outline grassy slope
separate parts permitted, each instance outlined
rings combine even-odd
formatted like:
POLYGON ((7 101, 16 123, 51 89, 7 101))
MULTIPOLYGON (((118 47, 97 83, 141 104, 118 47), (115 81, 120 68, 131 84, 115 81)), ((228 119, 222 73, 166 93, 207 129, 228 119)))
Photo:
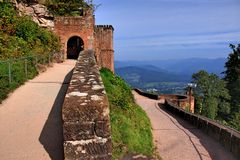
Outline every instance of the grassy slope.
POLYGON ((144 154, 150 156, 153 154, 153 145, 152 140, 151 125, 149 120, 146 114, 139 106, 134 103, 133 95, 132 95, 130 87, 120 78, 114 75, 113 73, 106 69, 102 69, 101 74, 105 87, 109 99, 110 107, 111 129, 112 133, 113 149, 113 158, 117 159, 127 153, 139 153, 144 154))

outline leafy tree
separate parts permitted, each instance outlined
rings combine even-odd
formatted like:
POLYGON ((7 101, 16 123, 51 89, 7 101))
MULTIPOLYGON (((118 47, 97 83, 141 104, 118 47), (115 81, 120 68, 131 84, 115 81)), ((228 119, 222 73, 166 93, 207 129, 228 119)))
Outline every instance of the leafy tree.
POLYGON ((194 90, 194 95, 196 99, 196 112, 209 118, 214 119, 217 117, 227 116, 229 114, 230 110, 230 106, 228 102, 230 98, 228 91, 225 87, 226 87, 226 85, 225 81, 220 79, 217 75, 213 74, 209 74, 205 71, 202 70, 192 75, 193 83, 197 83, 197 87, 194 90))
POLYGON ((225 64, 226 71, 223 73, 225 73, 225 77, 224 78, 227 82, 227 87, 231 96, 231 113, 234 114, 237 112, 240 113, 240 75, 240 44, 237 46, 230 44, 230 48, 234 51, 228 55, 228 60, 225 64))
POLYGON ((83 10, 86 8, 91 7, 83 0, 47 0, 45 3, 52 14, 53 13, 54 15, 63 16, 79 16, 83 14, 83 10))
POLYGON ((228 57, 228 61, 225 64, 226 71, 223 73, 225 73, 225 77, 224 78, 227 82, 227 87, 231 96, 231 116, 230 125, 235 128, 239 130, 240 130, 240 44, 237 46, 230 44, 230 48, 232 49, 232 53, 230 53, 228 57))

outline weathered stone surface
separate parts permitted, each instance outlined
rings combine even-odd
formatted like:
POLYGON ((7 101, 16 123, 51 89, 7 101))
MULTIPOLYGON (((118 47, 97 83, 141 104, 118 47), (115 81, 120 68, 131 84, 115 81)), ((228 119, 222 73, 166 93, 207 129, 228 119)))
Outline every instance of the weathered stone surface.
POLYGON ((203 132, 207 133, 208 123, 209 122, 202 118, 199 118, 198 123, 198 128, 202 130, 203 132))
POLYGON ((219 140, 221 128, 217 125, 211 122, 208 123, 207 133, 208 135, 217 140, 219 140))
POLYGON ((96 64, 94 52, 90 50, 87 50, 80 53, 78 60, 76 64, 68 90, 65 99, 63 106, 62 113, 63 122, 64 146, 64 153, 66 159, 102 159, 106 160, 111 159, 111 152, 112 148, 111 143, 110 129, 109 110, 108 100, 106 94, 101 77, 100 78, 99 68, 96 64))
POLYGON ((100 137, 104 137, 105 138, 110 136, 110 132, 109 134, 108 130, 110 127, 110 122, 108 121, 97 121, 95 125, 95 127, 96 135, 100 137))
POLYGON ((233 152, 236 157, 240 158, 240 134, 238 134, 234 133, 233 135, 232 133, 231 144, 231 152, 233 152))
POLYGON ((222 145, 228 150, 230 151, 231 149, 231 138, 232 136, 230 132, 226 129, 221 129, 220 136, 219 140, 222 145))
POLYGON ((72 123, 65 122, 63 128, 64 139, 70 140, 72 141, 81 139, 84 140, 94 138, 94 123, 88 122, 89 123, 74 122, 70 122, 72 123))
POLYGON ((65 154, 65 159, 73 160, 78 159, 99 160, 100 159, 106 160, 110 160, 111 158, 111 149, 112 151, 111 140, 109 139, 94 139, 96 140, 82 141, 68 141, 64 142, 65 154))

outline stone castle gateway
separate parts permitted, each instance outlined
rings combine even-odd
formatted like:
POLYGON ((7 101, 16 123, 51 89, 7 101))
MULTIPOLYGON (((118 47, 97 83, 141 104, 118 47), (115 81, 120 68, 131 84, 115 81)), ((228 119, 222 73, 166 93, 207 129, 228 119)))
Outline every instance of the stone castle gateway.
POLYGON ((114 28, 110 25, 95 25, 95 18, 93 14, 92 10, 86 10, 82 16, 74 17, 55 17, 54 23, 55 27, 55 33, 60 36, 61 41, 63 48, 64 58, 73 59, 77 59, 80 52, 84 50, 91 49, 95 51, 95 56, 98 66, 108 68, 112 71, 114 71, 114 61, 113 38, 113 34, 114 28))

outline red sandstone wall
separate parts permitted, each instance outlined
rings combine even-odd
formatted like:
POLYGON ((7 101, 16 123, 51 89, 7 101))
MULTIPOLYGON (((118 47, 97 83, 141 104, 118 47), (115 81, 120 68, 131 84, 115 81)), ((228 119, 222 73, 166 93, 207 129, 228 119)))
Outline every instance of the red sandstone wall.
POLYGON ((68 40, 72 37, 74 36, 78 36, 82 38, 84 42, 84 49, 93 49, 94 45, 94 32, 95 20, 93 15, 91 11, 88 11, 84 16, 74 17, 55 17, 54 23, 55 25, 55 30, 56 34, 60 36, 63 47, 64 56, 66 59, 67 44, 68 40))
POLYGON ((84 16, 74 17, 55 17, 54 24, 55 22, 55 32, 60 36, 63 47, 64 58, 68 57, 67 56, 66 51, 67 53, 67 43, 70 38, 74 36, 79 36, 77 37, 83 38, 82 39, 84 43, 84 50, 91 49, 95 50, 95 55, 97 62, 97 63, 100 67, 104 67, 108 68, 114 72, 114 60, 113 39, 113 34, 114 28, 110 25, 99 25, 95 26, 95 19, 93 15, 91 9, 84 14, 84 16))
POLYGON ((186 108, 187 107, 191 107, 189 108, 191 113, 194 113, 194 98, 192 95, 191 99, 191 103, 189 97, 190 96, 180 95, 166 95, 168 94, 164 95, 165 94, 161 95, 160 94, 159 99, 164 99, 164 100, 168 99, 170 101, 175 105, 176 105, 185 110, 186 108), (189 104, 190 101, 190 106, 189 104))
POLYGON ((111 69, 113 72, 114 70, 114 58, 113 41, 113 32, 114 30, 112 26, 108 25, 97 25, 95 28, 95 46, 96 58, 98 63, 100 67, 105 67, 111 69))

